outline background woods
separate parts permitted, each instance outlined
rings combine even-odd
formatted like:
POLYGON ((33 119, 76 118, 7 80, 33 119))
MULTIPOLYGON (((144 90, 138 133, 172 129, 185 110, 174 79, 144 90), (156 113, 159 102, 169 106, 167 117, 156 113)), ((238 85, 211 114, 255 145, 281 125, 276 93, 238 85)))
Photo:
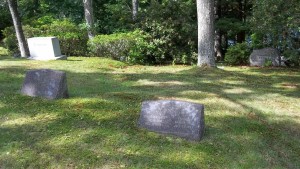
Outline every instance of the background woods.
MULTIPOLYGON (((197 54, 197 9, 196 0, 182 0, 178 1, 160 0, 102 0, 98 1, 86 0, 67 0, 63 1, 53 0, 18 0, 18 8, 26 38, 34 36, 58 36, 62 42, 63 52, 68 55, 79 56, 100 56, 99 49, 117 47, 123 46, 123 51, 111 51, 118 54, 114 58, 129 62, 143 64, 162 64, 167 63, 194 64, 198 61, 197 54), (124 41, 124 33, 128 35, 124 41), (73 44, 71 49, 68 43, 73 44), (87 31, 86 35, 81 32, 87 31), (96 40, 90 39, 95 36, 96 40)), ((247 43, 247 50, 257 49, 265 47, 273 47, 279 49, 281 54, 293 61, 295 65, 299 64, 299 45, 300 41, 299 24, 299 0, 293 0, 288 3, 282 0, 264 0, 260 1, 254 0, 214 0, 214 26, 208 29, 214 29, 215 49, 214 56, 217 61, 225 61, 233 58, 225 59, 225 55, 230 47, 240 50, 245 53, 240 47, 236 47, 236 44, 247 43)), ((10 28, 13 24, 6 0, 2 0, 0 4, 0 18, 2 22, 0 26, 1 32, 0 37, 12 54, 20 52, 15 43, 16 39, 10 28)), ((249 57, 245 57, 240 63, 246 63, 249 57)), ((228 53, 226 57, 232 57, 228 53)))

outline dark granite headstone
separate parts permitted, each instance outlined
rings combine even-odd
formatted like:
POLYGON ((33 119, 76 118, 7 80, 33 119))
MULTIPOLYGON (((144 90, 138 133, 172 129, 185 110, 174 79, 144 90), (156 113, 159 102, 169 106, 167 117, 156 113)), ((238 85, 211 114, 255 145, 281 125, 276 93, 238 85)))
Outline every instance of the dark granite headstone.
POLYGON ((67 98, 68 96, 68 90, 67 85, 66 74, 65 72, 48 69, 40 69, 38 70, 31 70, 26 73, 25 81, 24 82, 21 91, 22 94, 37 97, 35 96, 42 97, 48 99, 52 99, 67 98))
POLYGON ((142 107, 140 116, 139 121, 139 126, 146 129, 160 133, 173 135, 181 137, 190 140, 194 140, 199 141, 202 137, 204 133, 204 106, 200 104, 193 103, 181 101, 169 100, 159 100, 157 101, 145 101, 142 103, 142 107))

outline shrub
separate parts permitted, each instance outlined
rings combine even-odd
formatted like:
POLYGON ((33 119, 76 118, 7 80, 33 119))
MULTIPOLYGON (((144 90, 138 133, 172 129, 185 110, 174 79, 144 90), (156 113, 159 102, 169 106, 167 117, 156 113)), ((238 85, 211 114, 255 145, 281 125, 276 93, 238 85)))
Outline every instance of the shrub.
POLYGON ((174 63, 175 64, 190 64, 196 61, 193 57, 193 53, 197 51, 197 30, 197 26, 196 17, 193 17, 196 10, 195 3, 194 1, 165 1, 163 4, 158 1, 151 1, 149 5, 145 11, 141 11, 140 16, 140 27, 147 36, 147 52, 143 54, 147 59, 149 63, 154 64, 174 63))
POLYGON ((60 42, 60 45, 62 53, 68 55, 72 55, 77 56, 86 55, 87 49, 87 43, 88 39, 87 32, 86 30, 82 30, 79 26, 66 19, 62 20, 58 20, 54 21, 49 25, 45 25, 41 26, 41 29, 45 37, 46 36, 54 36, 58 38, 60 42))
MULTIPOLYGON (((5 46, 8 50, 11 55, 18 53, 20 53, 18 46, 18 43, 15 32, 14 27, 8 27, 3 30, 3 35, 4 33, 5 39, 3 41, 5 46)), ((24 26, 22 26, 24 35, 26 39, 29 38, 36 36, 39 36, 41 33, 39 29, 30 27, 31 26, 26 25, 24 26)))
POLYGON ((14 28, 12 27, 8 27, 3 30, 3 34, 5 37, 3 41, 4 43, 4 45, 9 52, 9 54, 20 53, 18 47, 17 39, 15 33, 14 28))
POLYGON ((266 58, 264 63, 263 66, 266 67, 271 67, 273 64, 271 59, 266 58))
MULTIPOLYGON (((81 29, 76 25, 68 20, 57 20, 49 24, 43 25, 37 29, 27 25, 23 27, 24 35, 26 39, 33 37, 48 36, 54 36, 58 38, 60 42, 60 47, 63 54, 70 55, 78 56, 82 55, 86 55, 88 37, 86 31, 81 29)), ((7 49, 9 50, 10 54, 19 53, 18 45, 16 35, 13 27, 8 27, 3 31, 4 37, 5 35, 4 43, 7 49)))
POLYGON ((289 66, 299 66, 300 64, 300 51, 295 49, 288 49, 283 52, 284 57, 286 57, 288 61, 289 66))
POLYGON ((117 34, 103 35, 98 35, 88 42, 88 46, 89 50, 93 56, 106 57, 108 57, 119 60, 124 60, 123 58, 129 53, 130 47, 133 42, 133 39, 126 33, 115 33, 117 34))
POLYGON ((226 54, 225 55, 225 62, 230 65, 243 65, 248 64, 249 57, 250 53, 250 51, 246 43, 239 43, 234 46, 229 47, 226 54))

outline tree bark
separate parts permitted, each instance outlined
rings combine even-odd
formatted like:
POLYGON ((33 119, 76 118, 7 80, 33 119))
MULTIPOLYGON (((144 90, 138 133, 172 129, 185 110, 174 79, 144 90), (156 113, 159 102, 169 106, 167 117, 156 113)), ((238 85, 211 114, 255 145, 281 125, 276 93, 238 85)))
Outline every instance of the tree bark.
POLYGON ((215 67, 214 48, 214 0, 197 0, 197 7, 198 27, 198 66, 204 66, 215 67))
POLYGON ((222 44, 221 46, 222 42, 222 35, 220 30, 216 30, 215 33, 215 57, 217 60, 221 60, 221 61, 223 60, 222 51, 222 44))
MULTIPOLYGON (((222 53, 222 41, 221 37, 222 39, 222 34, 220 29, 216 29, 215 32, 215 47, 214 45, 215 49, 215 59, 219 60, 223 60, 222 53)), ((220 0, 215 0, 215 21, 216 21, 221 18, 221 9, 220 0)))
POLYGON ((17 1, 15 0, 7 0, 7 1, 12 18, 14 26, 16 33, 17 41, 18 39, 18 44, 21 55, 21 57, 28 57, 30 55, 29 52, 28 46, 23 32, 21 21, 18 11, 17 6, 17 1))
POLYGON ((83 0, 84 8, 84 13, 87 27, 87 31, 89 39, 92 39, 94 37, 93 28, 94 27, 93 12, 92 0, 83 0))
POLYGON ((137 20, 138 10, 138 0, 132 0, 132 18, 134 22, 137 20))
MULTIPOLYGON (((246 10, 246 2, 243 1, 245 0, 239 0, 238 3, 238 9, 239 7, 238 12, 239 10, 238 15, 239 15, 238 17, 241 22, 245 23, 245 18, 246 20, 245 16, 246 10)), ((244 42, 246 38, 246 34, 245 30, 240 31, 237 35, 237 43, 242 43, 244 42)))

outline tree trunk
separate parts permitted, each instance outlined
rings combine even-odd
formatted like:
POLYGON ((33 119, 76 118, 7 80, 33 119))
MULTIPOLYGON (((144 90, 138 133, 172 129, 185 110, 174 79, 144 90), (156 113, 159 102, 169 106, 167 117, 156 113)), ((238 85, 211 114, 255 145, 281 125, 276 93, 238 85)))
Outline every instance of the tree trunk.
POLYGON ((222 44, 221 46, 222 42, 222 35, 220 30, 216 30, 215 33, 215 58, 218 60, 223 60, 222 51, 222 44))
POLYGON ((84 8, 84 13, 87 27, 88 35, 89 39, 92 39, 94 36, 93 29, 94 25, 92 24, 94 24, 93 19, 93 11, 92 0, 83 0, 84 8))
MULTIPOLYGON (((215 50, 215 59, 219 60, 223 60, 222 53, 222 41, 221 37, 222 39, 222 34, 220 29, 216 29, 215 32, 215 42, 214 46, 215 50)), ((220 0, 215 0, 215 19, 216 21, 221 18, 221 11, 220 0)))
POLYGON ((132 0, 132 18, 134 22, 137 20, 138 10, 138 0, 132 0))
POLYGON ((21 55, 21 57, 28 57, 30 55, 29 52, 28 46, 23 32, 21 21, 18 11, 17 6, 17 1, 15 0, 7 0, 7 1, 12 18, 14 26, 16 32, 16 36, 18 41, 19 48, 21 55))
POLYGON ((198 66, 204 66, 215 67, 214 48, 214 0, 197 0, 197 7, 198 27, 198 66))
MULTIPOLYGON (((238 11, 239 11, 238 14, 239 16, 238 17, 241 22, 245 23, 245 19, 246 19, 245 17, 246 3, 243 3, 243 0, 239 0, 238 3, 239 8, 238 11)), ((243 43, 245 41, 246 35, 246 34, 245 30, 240 31, 237 35, 237 39, 236 37, 237 43, 243 43)))

